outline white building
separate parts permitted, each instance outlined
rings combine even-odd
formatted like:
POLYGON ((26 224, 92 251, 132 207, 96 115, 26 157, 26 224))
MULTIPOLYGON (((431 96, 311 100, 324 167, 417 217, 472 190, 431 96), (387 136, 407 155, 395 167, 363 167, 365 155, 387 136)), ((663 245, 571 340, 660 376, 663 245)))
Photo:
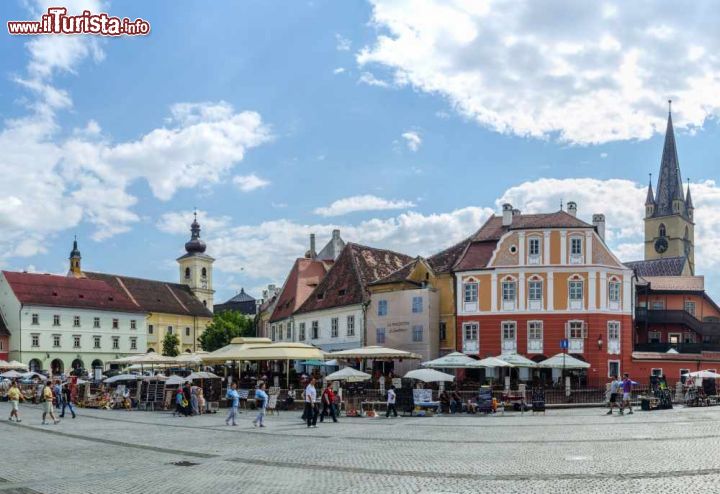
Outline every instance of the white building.
POLYGON ((9 344, 9 358, 26 363, 33 370, 50 370, 54 374, 68 372, 72 369, 101 367, 109 360, 130 354, 144 353, 147 347, 146 314, 133 300, 104 281, 71 277, 3 271, 0 275, 0 310, 10 333, 9 344))

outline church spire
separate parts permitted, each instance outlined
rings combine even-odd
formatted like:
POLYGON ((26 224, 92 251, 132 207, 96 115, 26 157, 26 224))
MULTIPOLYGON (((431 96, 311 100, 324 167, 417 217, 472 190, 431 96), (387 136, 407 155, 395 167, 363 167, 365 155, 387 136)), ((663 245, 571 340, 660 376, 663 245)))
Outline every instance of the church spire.
POLYGON ((671 112, 671 100, 668 100, 669 106, 667 126, 661 163, 660 174, 658 180, 656 200, 655 216, 666 216, 679 213, 683 214, 686 212, 673 207, 676 200, 684 203, 684 198, 682 181, 679 164, 671 112))
POLYGON ((654 194, 652 187, 652 173, 650 173, 649 176, 648 188, 645 205, 648 206, 653 206, 655 205, 654 194))
POLYGON ((685 201, 686 208, 689 210, 694 209, 694 206, 692 200, 690 189, 690 180, 688 177, 687 190, 685 201))
POLYGON ((81 267, 81 261, 82 257, 78 247, 77 236, 74 237, 73 246, 69 258, 70 264, 68 276, 80 277, 84 277, 81 267))

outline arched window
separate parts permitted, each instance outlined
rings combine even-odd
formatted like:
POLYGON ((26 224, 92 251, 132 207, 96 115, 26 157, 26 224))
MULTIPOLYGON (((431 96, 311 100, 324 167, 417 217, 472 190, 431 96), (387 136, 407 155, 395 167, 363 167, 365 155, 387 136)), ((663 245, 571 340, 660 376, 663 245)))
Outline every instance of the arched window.
POLYGON ((584 300, 584 285, 583 278, 577 274, 570 277, 568 283, 569 309, 582 309, 584 300))
POLYGON ((689 230, 687 226, 686 225, 684 235, 684 239, 687 240, 689 239, 689 230))
POLYGON ((204 266, 201 271, 201 273, 202 277, 206 277, 207 275, 207 270, 204 266))
POLYGON ((188 267, 186 267, 185 270, 185 279, 190 278, 191 272, 190 268, 188 267))
POLYGON ((666 228, 664 224, 660 224, 658 233, 659 237, 665 237, 666 235, 666 228))

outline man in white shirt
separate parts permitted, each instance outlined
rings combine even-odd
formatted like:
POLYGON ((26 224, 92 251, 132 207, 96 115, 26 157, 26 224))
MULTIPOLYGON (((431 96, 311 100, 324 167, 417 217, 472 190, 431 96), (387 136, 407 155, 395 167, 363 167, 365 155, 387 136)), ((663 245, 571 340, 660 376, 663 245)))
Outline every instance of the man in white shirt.
POLYGON ((315 378, 311 378, 310 382, 306 387, 303 394, 304 398, 304 404, 305 410, 304 415, 307 422, 307 427, 317 427, 318 406, 317 405, 317 392, 315 386, 316 381, 315 378))
POLYGON ((391 411, 394 413, 394 417, 398 416, 396 409, 396 395, 395 388, 392 384, 387 392, 387 407, 386 418, 389 418, 391 411))
POLYGON ((618 393, 621 383, 616 375, 612 376, 612 380, 609 386, 608 395, 609 404, 610 408, 606 415, 612 415, 613 409, 616 405, 618 408, 618 412, 622 415, 622 410, 618 401, 618 393))

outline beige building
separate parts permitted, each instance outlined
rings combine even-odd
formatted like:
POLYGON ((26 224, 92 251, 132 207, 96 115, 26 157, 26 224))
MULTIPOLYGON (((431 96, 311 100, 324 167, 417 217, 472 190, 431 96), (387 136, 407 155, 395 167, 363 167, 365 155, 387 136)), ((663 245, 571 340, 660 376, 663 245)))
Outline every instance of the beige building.
POLYGON ((370 287, 371 292, 370 303, 367 309, 367 345, 378 345, 412 352, 422 355, 422 360, 395 362, 394 372, 395 376, 403 376, 407 371, 417 368, 420 362, 439 357, 440 336, 438 331, 439 325, 440 299, 438 290, 429 282, 414 284, 402 283, 375 284, 370 287))

